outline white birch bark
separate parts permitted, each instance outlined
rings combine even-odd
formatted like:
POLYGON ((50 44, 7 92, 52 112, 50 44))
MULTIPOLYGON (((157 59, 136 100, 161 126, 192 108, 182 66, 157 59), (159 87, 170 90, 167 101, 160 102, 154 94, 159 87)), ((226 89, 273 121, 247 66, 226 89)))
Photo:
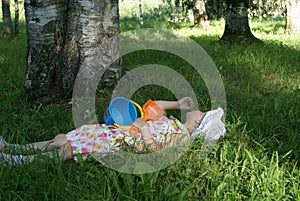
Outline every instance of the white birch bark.
POLYGON ((298 0, 288 0, 287 5, 287 14, 286 31, 287 33, 292 34, 300 35, 300 1, 298 0))
POLYGON ((25 8, 27 27, 28 44, 27 57, 27 67, 25 81, 25 88, 29 96, 35 100, 46 102, 55 100, 59 100, 70 96, 78 71, 84 69, 93 71, 106 70, 119 54, 119 42, 115 40, 119 33, 118 0, 63 0, 25 0, 25 8))

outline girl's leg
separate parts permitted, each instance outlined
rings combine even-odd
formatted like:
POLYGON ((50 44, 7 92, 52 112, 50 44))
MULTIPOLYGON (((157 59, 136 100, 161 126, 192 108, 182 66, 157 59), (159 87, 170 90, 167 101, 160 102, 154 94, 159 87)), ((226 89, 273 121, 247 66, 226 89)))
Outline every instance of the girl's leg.
MULTIPOLYGON (((68 143, 64 143, 66 144, 61 145, 59 149, 58 150, 58 156, 64 160, 67 160, 73 158, 73 154, 71 146, 72 145, 68 143)), ((31 162, 36 159, 37 155, 31 155, 29 156, 23 156, 25 157, 25 161, 31 162)), ((54 152, 50 151, 50 152, 44 153, 42 154, 51 158, 54 158, 54 152)), ((41 159, 40 162, 43 163, 44 163, 44 160, 41 159)))
MULTIPOLYGON (((13 166, 22 164, 26 164, 31 162, 37 159, 38 155, 28 155, 30 156, 18 155, 0 154, 0 164, 5 166, 10 165, 8 166, 13 166)), ((58 154, 63 160, 67 160, 73 158, 73 154, 71 146, 69 143, 65 143, 65 144, 61 146, 58 150, 58 154)), ((50 157, 50 158, 54 158, 54 156, 53 152, 46 152, 48 153, 44 153, 44 155, 50 157)), ((42 159, 40 159, 39 163, 44 163, 46 162, 42 159)))
POLYGON ((7 143, 0 135, 0 149, 6 147, 10 147, 17 148, 23 150, 33 149, 37 150, 38 149, 44 151, 49 151, 54 150, 52 149, 56 147, 58 148, 65 144, 66 142, 66 135, 64 134, 59 134, 52 139, 53 140, 46 141, 36 142, 23 145, 17 144, 11 144, 7 143))
POLYGON ((66 139, 66 135, 64 134, 57 134, 52 140, 46 141, 36 142, 23 145, 19 146, 24 149, 29 148, 37 150, 37 149, 46 151, 50 151, 54 149, 55 148, 59 148, 63 146, 63 145, 67 143, 66 139))

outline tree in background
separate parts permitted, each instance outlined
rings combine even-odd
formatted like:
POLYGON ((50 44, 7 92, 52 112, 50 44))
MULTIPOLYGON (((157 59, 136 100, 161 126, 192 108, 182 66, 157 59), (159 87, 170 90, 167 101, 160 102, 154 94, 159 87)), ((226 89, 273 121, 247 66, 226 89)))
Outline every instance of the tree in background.
POLYGON ((226 0, 226 9, 225 28, 222 38, 221 36, 221 41, 242 41, 240 40, 251 42, 259 42, 260 40, 255 37, 251 32, 248 20, 248 6, 249 8, 248 0, 226 0))
POLYGON ((44 1, 27 0, 25 3, 25 8, 27 39, 27 55, 26 64, 25 89, 29 97, 35 101, 46 102, 51 102, 71 97, 75 79, 80 69, 81 73, 81 77, 76 79, 82 79, 82 90, 92 90, 89 82, 95 82, 94 77, 106 71, 103 83, 108 84, 112 80, 122 74, 122 69, 120 65, 119 54, 120 50, 118 37, 119 33, 119 23, 118 0, 84 0, 80 1, 72 0, 68 1, 56 0, 42 0, 44 1), (110 66, 110 71, 105 70, 110 66))
POLYGON ((15 21, 14 19, 15 23, 15 27, 14 25, 15 29, 15 32, 16 34, 19 33, 19 1, 18 0, 14 0, 15 4, 15 21))
POLYGON ((3 35, 9 35, 13 32, 11 16, 10 7, 10 1, 8 0, 2 0, 2 6, 3 22, 3 35))
POLYGON ((281 18, 285 16, 286 12, 286 0, 251 0, 249 6, 249 16, 252 18, 257 17, 262 20, 262 19, 273 18, 281 18))
POLYGON ((143 14, 142 5, 142 1, 140 0, 138 0, 139 10, 139 16, 140 24, 143 24, 143 14))
POLYGON ((263 10, 264 4, 263 0, 259 0, 258 7, 258 11, 259 19, 262 20, 263 18, 263 10))
MULTIPOLYGON (((181 3, 183 10, 192 10, 193 12, 193 20, 194 26, 199 25, 200 25, 204 26, 208 24, 208 15, 207 13, 205 0, 182 0, 181 3)), ((177 5, 179 5, 180 1, 179 2, 178 0, 177 5)))
POLYGON ((208 18, 205 5, 205 1, 203 0, 195 0, 194 3, 193 13, 194 17, 194 25, 200 25, 205 26, 207 23, 208 22, 208 18))
POLYGON ((223 9, 224 7, 223 2, 225 1, 221 0, 207 0, 205 6, 206 4, 206 9, 208 17, 209 20, 216 19, 218 20, 222 18, 223 16, 223 9))
POLYGON ((300 1, 298 0, 288 0, 287 5, 287 15, 286 28, 286 32, 290 34, 295 34, 300 35, 300 1))

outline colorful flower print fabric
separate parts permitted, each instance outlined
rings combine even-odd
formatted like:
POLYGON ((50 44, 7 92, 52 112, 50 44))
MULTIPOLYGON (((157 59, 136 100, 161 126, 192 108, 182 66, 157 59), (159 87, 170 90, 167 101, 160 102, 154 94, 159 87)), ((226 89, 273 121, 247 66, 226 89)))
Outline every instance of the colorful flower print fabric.
MULTIPOLYGON (((90 153, 106 155, 108 153, 112 153, 117 151, 127 146, 137 153, 142 151, 144 148, 144 144, 140 133, 134 137, 130 135, 128 130, 122 130, 114 126, 109 126, 105 124, 93 124, 89 125, 84 125, 68 133, 67 134, 67 142, 70 143, 73 151, 75 161, 78 161, 78 154, 85 160, 90 153)), ((152 135, 157 144, 158 147, 162 147, 164 145, 167 135, 181 132, 174 120, 171 120, 163 116, 159 120, 155 121, 148 121, 149 128, 152 135)))

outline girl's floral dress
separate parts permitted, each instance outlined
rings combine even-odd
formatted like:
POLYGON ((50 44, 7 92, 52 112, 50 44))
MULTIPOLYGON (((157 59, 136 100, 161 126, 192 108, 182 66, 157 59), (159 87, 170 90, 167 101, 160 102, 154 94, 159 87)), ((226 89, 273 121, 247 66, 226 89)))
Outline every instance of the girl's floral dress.
MULTIPOLYGON (((75 161, 78 161, 78 155, 81 155, 82 159, 86 159, 89 154, 103 154, 115 152, 127 146, 134 150, 136 153, 140 152, 144 150, 144 144, 140 133, 134 136, 130 135, 128 130, 121 130, 114 126, 109 126, 105 124, 93 124, 89 125, 84 125, 66 134, 67 138, 67 142, 70 143, 73 151, 75 161)), ((159 120, 147 122, 151 133, 154 139, 157 143, 157 147, 162 147, 166 140, 166 136, 172 134, 182 134, 181 130, 178 126, 178 120, 174 119, 169 119, 163 115, 159 120)))

